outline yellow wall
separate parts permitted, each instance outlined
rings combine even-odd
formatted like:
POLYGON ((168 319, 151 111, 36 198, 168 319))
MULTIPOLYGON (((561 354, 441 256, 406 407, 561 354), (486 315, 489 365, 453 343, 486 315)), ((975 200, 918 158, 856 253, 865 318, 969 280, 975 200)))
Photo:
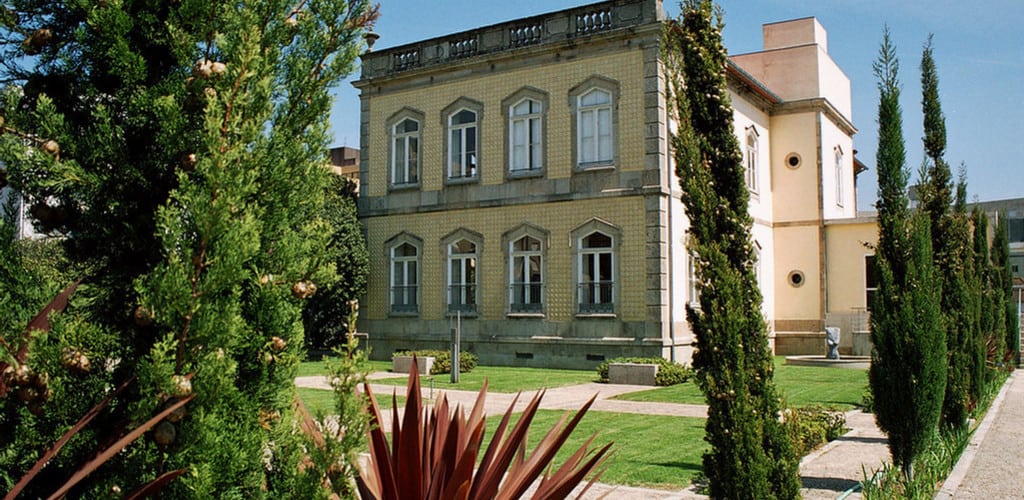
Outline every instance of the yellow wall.
POLYGON ((775 228, 775 288, 776 292, 775 311, 775 320, 807 320, 820 319, 820 281, 818 264, 819 260, 819 235, 817 226, 775 228), (804 283, 796 288, 790 284, 788 277, 792 271, 801 271, 804 275, 804 283))
POLYGON ((407 105, 425 113, 422 141, 421 189, 430 191, 442 189, 444 179, 442 110, 462 96, 484 103, 483 118, 480 131, 482 140, 480 164, 481 184, 503 184, 506 168, 506 154, 503 150, 506 131, 501 101, 526 85, 548 92, 550 108, 547 115, 546 149, 547 155, 547 178, 568 178, 572 172, 572 153, 575 141, 572 135, 572 114, 568 96, 569 90, 596 74, 619 82, 618 139, 620 166, 623 170, 641 170, 643 166, 643 79, 637 76, 643 74, 642 52, 638 49, 610 54, 581 57, 575 60, 486 74, 475 73, 454 82, 439 84, 425 84, 414 89, 389 93, 371 98, 370 115, 369 176, 367 185, 371 196, 387 195, 387 133, 385 121, 407 105))
POLYGON ((595 217, 599 218, 619 228, 622 232, 617 258, 619 301, 619 317, 626 321, 641 321, 646 318, 645 293, 645 237, 643 199, 639 197, 618 197, 614 198, 553 203, 376 217, 367 220, 368 243, 371 259, 369 282, 379 286, 369 286, 368 304, 364 311, 368 320, 387 318, 389 271, 388 255, 385 245, 386 241, 403 231, 423 239, 420 318, 439 319, 444 318, 445 262, 440 240, 457 229, 464 228, 484 235, 478 269, 480 276, 480 319, 504 319, 508 301, 506 252, 502 245, 502 235, 526 222, 548 231, 550 236, 545 265, 545 307, 548 320, 561 321, 571 319, 574 313, 573 294, 576 283, 574 274, 572 230, 595 217))
POLYGON ((866 245, 875 246, 878 240, 878 230, 876 221, 859 219, 855 222, 831 224, 826 226, 828 289, 828 312, 845 312, 866 307, 864 290, 865 282, 864 256, 874 254, 874 250, 866 245))
POLYGON ((772 132, 771 136, 772 193, 775 199, 773 206, 775 222, 815 220, 819 218, 818 177, 818 146, 816 133, 815 113, 804 113, 775 116, 771 118, 772 132), (787 166, 785 160, 790 153, 797 153, 802 159, 800 166, 794 169, 787 166))

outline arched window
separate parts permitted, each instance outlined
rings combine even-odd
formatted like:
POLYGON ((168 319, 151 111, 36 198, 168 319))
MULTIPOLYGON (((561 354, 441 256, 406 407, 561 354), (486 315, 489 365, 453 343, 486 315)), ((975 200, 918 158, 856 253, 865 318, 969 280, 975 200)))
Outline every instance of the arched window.
POLYGON ((758 133, 753 125, 747 128, 745 151, 745 178, 746 184, 749 190, 754 193, 758 193, 759 165, 758 133))
POLYGON ((392 184, 396 186, 411 185, 418 183, 419 146, 420 138, 420 122, 411 118, 405 118, 397 123, 392 127, 391 168, 392 184))
POLYGON ((614 244, 612 237, 599 231, 595 231, 588 234, 579 240, 579 261, 578 288, 579 308, 581 313, 609 313, 614 312, 614 244))
POLYGON ((448 312, 476 313, 477 304, 477 275, 476 268, 478 247, 475 243, 467 239, 461 239, 448 245, 448 312))
POLYGON ((510 311, 514 313, 537 313, 543 310, 542 294, 543 288, 543 258, 542 243, 539 239, 526 235, 510 243, 510 311))
POLYGON ((842 207, 844 203, 844 191, 843 160, 843 156, 844 156, 842 148, 837 146, 834 151, 834 165, 836 189, 835 193, 837 207, 838 206, 842 207))
POLYGON ((448 175, 449 179, 466 179, 475 177, 477 173, 477 156, 478 132, 477 113, 466 108, 448 116, 449 142, 449 148, 448 175))
POLYGON ((408 242, 404 242, 391 247, 390 254, 391 265, 390 288, 390 304, 392 313, 418 313, 419 271, 419 248, 408 242))
POLYGON ((541 169, 543 160, 542 137, 542 126, 543 108, 541 102, 530 98, 526 98, 511 106, 509 113, 510 147, 510 172, 536 171, 541 169))
POLYGON ((578 163, 582 165, 611 163, 613 158, 612 143, 612 96, 611 92, 597 88, 592 88, 578 97, 577 112, 577 153, 578 163))

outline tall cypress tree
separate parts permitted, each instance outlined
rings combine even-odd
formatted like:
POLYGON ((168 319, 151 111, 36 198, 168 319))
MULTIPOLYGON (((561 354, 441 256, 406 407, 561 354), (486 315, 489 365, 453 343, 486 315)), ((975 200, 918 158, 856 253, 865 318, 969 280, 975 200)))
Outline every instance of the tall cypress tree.
MULTIPOLYGON (((70 493, 72 497, 101 498, 128 491, 165 474, 186 473, 168 485, 167 498, 318 497, 327 478, 335 492, 346 494, 349 481, 328 470, 329 462, 308 457, 317 444, 295 432, 293 376, 302 352, 301 306, 317 287, 336 279, 326 250, 332 230, 320 213, 327 192, 326 151, 331 88, 351 71, 361 45, 360 35, 376 14, 367 0, 284 1, 67 1, 25 0, 0 4, 0 81, 8 83, 0 103, 0 161, 7 165, 12 185, 27 196, 43 230, 63 235, 69 258, 88 267, 82 286, 48 335, 35 337, 19 364, 45 376, 53 396, 32 412, 9 397, 0 400, 0 490, 8 489, 55 438, 118 385, 129 387, 54 458, 23 494, 33 497, 49 494, 97 451, 181 399, 193 397, 184 408, 114 456, 70 493)), ((9 346, 20 332, 0 331, 9 346)))
POLYGON ((954 187, 950 167, 944 157, 947 142, 945 122, 938 91, 938 76, 933 52, 932 37, 930 34, 922 52, 921 73, 925 163, 920 184, 921 206, 930 219, 931 237, 937 276, 941 287, 941 308, 949 360, 946 389, 943 406, 943 423, 960 428, 967 423, 968 412, 976 398, 972 389, 977 386, 975 361, 979 354, 978 343, 979 334, 978 315, 979 284, 972 252, 970 224, 961 204, 954 201, 954 188, 958 191, 957 198, 961 198, 963 183, 954 187))
POLYGON ((874 400, 876 421, 888 437, 893 460, 907 476, 913 476, 913 461, 936 431, 941 411, 946 379, 946 344, 940 318, 938 285, 935 277, 928 218, 922 214, 910 215, 906 190, 905 148, 902 132, 902 114, 899 103, 898 61, 887 27, 874 69, 879 81, 879 141, 876 158, 879 190, 879 238, 876 261, 879 269, 880 282, 870 321, 873 347, 869 380, 874 400))
POLYGON ((733 128, 733 114, 726 85, 726 52, 721 41, 721 17, 710 0, 686 0, 678 21, 667 24, 664 43, 672 105, 680 128, 671 140, 682 189, 682 198, 690 223, 690 251, 696 256, 700 307, 688 307, 687 315, 697 341, 693 364, 709 407, 705 436, 712 448, 704 455, 703 466, 713 498, 794 498, 799 496, 798 461, 779 418, 780 402, 772 379, 773 363, 768 344, 767 328, 761 313, 761 297, 753 270, 753 252, 749 234, 752 222, 748 209, 749 195, 743 179, 742 157, 733 128))
POLYGON ((1017 302, 1013 287, 1013 277, 1009 260, 1009 236, 1005 213, 998 217, 992 242, 991 258, 994 278, 994 287, 1003 297, 1003 310, 996 313, 1004 315, 1005 341, 1007 356, 1016 364, 1020 350, 1020 321, 1017 309, 1017 302))

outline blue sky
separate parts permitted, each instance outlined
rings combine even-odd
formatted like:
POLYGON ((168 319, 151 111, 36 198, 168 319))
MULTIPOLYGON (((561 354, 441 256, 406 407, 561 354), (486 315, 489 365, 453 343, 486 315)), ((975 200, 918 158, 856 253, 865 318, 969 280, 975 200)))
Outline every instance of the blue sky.
MULTIPOLYGON (((899 57, 905 139, 908 153, 907 162, 914 180, 922 158, 920 88, 920 60, 922 47, 929 33, 933 34, 941 100, 947 121, 947 161, 955 167, 966 164, 969 201, 1024 197, 1024 104, 1024 0, 983 0, 976 2, 945 0, 720 0, 725 22, 724 40, 730 54, 740 54, 761 49, 761 24, 814 15, 828 32, 829 53, 852 81, 853 120, 859 131, 853 140, 859 157, 871 169, 859 177, 858 208, 870 209, 877 195, 875 165, 877 85, 872 69, 884 25, 889 24, 899 57)), ((374 30, 382 35, 375 48, 380 49, 505 21, 591 3, 587 0, 521 0, 517 1, 445 0, 430 3, 419 0, 380 0, 382 14, 374 30)), ((332 118, 334 145, 359 146, 358 92, 346 81, 337 89, 332 118)), ((680 10, 674 1, 664 3, 670 17, 680 10)))

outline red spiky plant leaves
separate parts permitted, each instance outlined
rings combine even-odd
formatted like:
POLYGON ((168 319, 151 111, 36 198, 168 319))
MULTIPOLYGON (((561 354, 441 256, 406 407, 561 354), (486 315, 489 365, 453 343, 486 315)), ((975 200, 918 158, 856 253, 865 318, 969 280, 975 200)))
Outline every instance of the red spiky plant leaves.
POLYGON ((601 467, 609 455, 611 443, 597 450, 588 449, 596 435, 588 440, 553 473, 553 459, 594 401, 595 394, 567 424, 568 414, 562 417, 527 456, 526 452, 528 431, 545 391, 538 392, 526 407, 517 423, 509 431, 509 423, 518 398, 518 394, 503 416, 479 463, 477 458, 482 447, 485 428, 484 404, 487 387, 486 381, 467 418, 461 406, 452 408, 443 394, 429 412, 423 407, 417 363, 414 357, 409 379, 404 415, 400 416, 396 399, 393 394, 391 441, 389 445, 379 405, 368 384, 364 385, 371 403, 370 462, 362 470, 357 482, 362 497, 380 500, 417 499, 514 499, 522 497, 534 483, 538 483, 532 499, 565 499, 574 488, 594 473, 580 494, 586 491, 603 473, 601 467))

